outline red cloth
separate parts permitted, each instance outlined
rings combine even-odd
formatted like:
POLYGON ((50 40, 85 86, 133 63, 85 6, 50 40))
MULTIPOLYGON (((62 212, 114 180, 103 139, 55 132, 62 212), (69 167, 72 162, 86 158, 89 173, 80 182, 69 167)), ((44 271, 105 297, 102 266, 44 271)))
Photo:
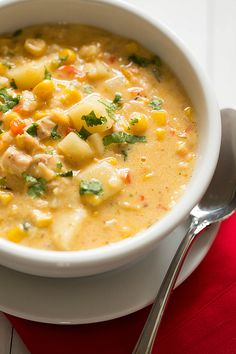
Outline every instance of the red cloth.
MULTIPOLYGON (((157 354, 236 354, 236 212, 232 217, 222 223, 215 243, 202 263, 186 281, 174 291, 160 329, 153 353, 157 354)), ((11 316, 7 316, 32 354, 131 354, 132 350, 147 316, 150 306, 138 312, 122 318, 97 324, 69 326, 61 326, 37 323, 21 319, 11 316)))

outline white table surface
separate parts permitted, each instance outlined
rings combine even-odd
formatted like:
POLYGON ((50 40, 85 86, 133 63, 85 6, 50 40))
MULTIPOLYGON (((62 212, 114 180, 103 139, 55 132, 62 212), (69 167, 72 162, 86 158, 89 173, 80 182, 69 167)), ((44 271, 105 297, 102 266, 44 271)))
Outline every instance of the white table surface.
MULTIPOLYGON (((236 12, 236 0, 137 0, 127 0, 130 2, 142 8, 145 6, 145 11, 158 18, 164 22, 176 32, 185 42, 206 71, 216 92, 219 104, 221 108, 226 107, 236 108, 236 72, 235 68, 236 58, 236 24, 235 20, 236 12)), ((0 354, 29 354, 23 343, 4 316, 0 314, 0 354)))

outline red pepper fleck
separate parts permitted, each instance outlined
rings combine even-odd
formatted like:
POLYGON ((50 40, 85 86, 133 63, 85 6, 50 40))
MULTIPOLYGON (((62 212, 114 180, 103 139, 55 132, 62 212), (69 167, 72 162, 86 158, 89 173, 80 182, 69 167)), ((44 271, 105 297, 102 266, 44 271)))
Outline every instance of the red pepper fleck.
POLYGON ((67 135, 71 132, 74 132, 75 130, 75 129, 71 127, 67 127, 66 130, 65 134, 67 135))
POLYGON ((108 61, 111 65, 112 64, 117 60, 117 57, 115 55, 111 54, 108 59, 108 61))
POLYGON ((125 183, 127 184, 131 184, 131 176, 130 172, 128 172, 125 178, 125 183))
POLYGON ((144 201, 145 198, 144 195, 141 195, 139 196, 141 201, 144 201))

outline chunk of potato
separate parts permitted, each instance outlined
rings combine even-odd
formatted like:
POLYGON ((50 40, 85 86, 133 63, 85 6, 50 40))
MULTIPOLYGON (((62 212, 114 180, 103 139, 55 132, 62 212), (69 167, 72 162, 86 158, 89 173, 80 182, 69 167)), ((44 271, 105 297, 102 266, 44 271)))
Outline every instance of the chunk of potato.
POLYGON ((45 68, 43 62, 31 61, 31 62, 23 64, 24 65, 19 66, 8 71, 8 77, 12 80, 14 80, 18 88, 24 90, 28 90, 33 88, 40 82, 44 79, 45 68))
POLYGON ((106 79, 110 78, 112 76, 112 72, 109 67, 104 63, 100 61, 97 60, 95 63, 91 64, 87 64, 85 67, 85 71, 87 72, 87 76, 90 81, 95 81, 99 80, 106 79))
POLYGON ((104 146, 102 138, 100 134, 96 133, 95 133, 90 136, 89 136, 87 140, 89 144, 92 148, 94 151, 96 155, 101 156, 103 155, 105 149, 104 146))
POLYGON ((79 182, 84 181, 98 180, 101 183, 103 191, 100 195, 94 195, 86 194, 81 196, 81 200, 87 204, 94 206, 98 205, 120 191, 123 186, 123 181, 120 175, 119 176, 119 171, 106 161, 102 159, 99 163, 92 164, 83 171, 83 172, 78 175, 79 182))
POLYGON ((103 132, 111 128, 113 124, 113 120, 109 116, 106 109, 106 107, 101 101, 104 99, 98 94, 92 94, 87 96, 82 100, 78 103, 71 107, 67 112, 75 128, 79 130, 84 126, 90 133, 103 132), (86 122, 86 120, 82 120, 82 117, 88 115, 93 111, 97 118, 104 117, 106 118, 106 122, 104 124, 93 126, 89 126, 86 122))
POLYGON ((55 215, 54 221, 52 226, 52 230, 53 240, 57 248, 64 251, 68 251, 73 249, 73 245, 77 237, 79 237, 79 232, 87 216, 87 212, 83 207, 78 209, 72 209, 64 210, 63 213, 59 213, 55 215))
POLYGON ((69 161, 73 163, 77 163, 77 164, 88 159, 92 158, 94 155, 93 151, 90 147, 88 143, 79 137, 76 133, 72 132, 70 132, 64 139, 59 142, 58 147, 60 151, 69 161))

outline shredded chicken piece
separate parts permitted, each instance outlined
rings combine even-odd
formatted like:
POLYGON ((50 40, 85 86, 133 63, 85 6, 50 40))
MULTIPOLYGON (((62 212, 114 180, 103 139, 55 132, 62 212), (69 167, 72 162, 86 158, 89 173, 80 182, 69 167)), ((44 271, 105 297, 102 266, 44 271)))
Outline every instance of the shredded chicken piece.
POLYGON ((32 161, 32 157, 21 151, 17 149, 13 146, 10 146, 4 153, 2 156, 0 163, 2 170, 8 173, 19 176, 28 169, 32 161))
POLYGON ((42 140, 47 138, 50 137, 52 130, 55 126, 55 123, 51 121, 48 117, 46 117, 37 121, 38 126, 37 131, 38 138, 42 140))

